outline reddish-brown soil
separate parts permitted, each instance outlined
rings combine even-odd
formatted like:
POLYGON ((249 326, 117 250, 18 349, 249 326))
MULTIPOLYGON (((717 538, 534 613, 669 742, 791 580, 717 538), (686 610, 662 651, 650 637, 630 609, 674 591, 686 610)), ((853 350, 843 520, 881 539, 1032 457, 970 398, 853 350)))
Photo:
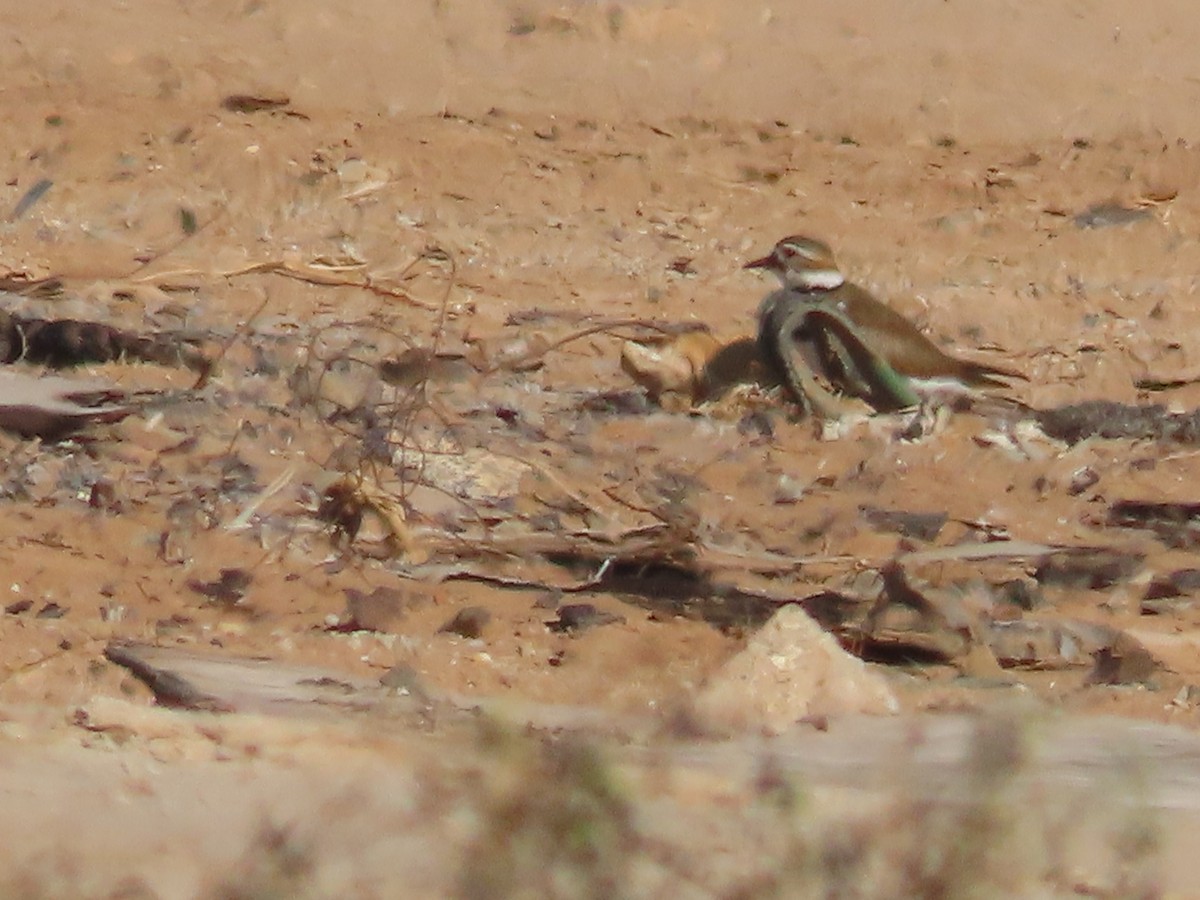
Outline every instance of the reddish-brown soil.
MULTIPOLYGON (((721 341, 749 335, 765 282, 740 266, 793 231, 828 239, 848 270, 954 352, 1013 366, 1028 376, 1013 395, 1036 409, 1095 398, 1199 407, 1200 255, 1198 20, 1187 3, 946 4, 718 3, 539 4, 415 3, 6 4, 6 62, 0 97, 0 272, 65 279, 61 299, 3 298, 11 311, 199 334, 223 360, 211 383, 191 396, 195 373, 146 364, 104 364, 85 370, 133 390, 164 389, 173 401, 57 446, 2 436, 0 658, 0 751, 29 784, 22 809, 42 809, 34 834, 5 821, 10 866, 76 875, 100 896, 128 876, 161 895, 188 896, 219 881, 209 872, 241 854, 258 818, 300 819, 372 789, 347 774, 307 803, 273 801, 311 779, 385 762, 452 783, 454 741, 314 728, 217 741, 216 752, 188 725, 129 724, 132 740, 119 752, 76 724, 76 710, 110 697, 149 707, 150 693, 102 654, 113 638, 176 644, 314 664, 372 679, 405 664, 435 690, 640 715, 675 709, 745 641, 745 632, 607 591, 569 597, 623 618, 575 635, 548 630, 542 565, 503 569, 533 586, 431 578, 339 545, 314 515, 322 490, 364 454, 314 409, 295 370, 311 367, 316 330, 372 361, 417 344, 489 359, 524 342, 568 336, 586 315, 708 325, 721 341), (112 804, 80 783, 94 777, 136 796, 158 796, 153 768, 195 755, 205 759, 161 786, 161 802, 193 807, 164 863, 150 865, 126 842, 111 853, 75 851, 52 809, 105 819, 112 804), (401 587, 409 609, 390 634, 338 632, 349 592, 401 587), (1147 212, 1131 224, 1083 229, 1075 216, 1104 201, 1147 212), (197 591, 229 568, 251 574, 243 597, 225 604, 197 591), (438 632, 460 608, 492 612, 478 641, 438 632), (240 113, 221 105, 228 95, 288 98, 282 108, 240 113), (209 817, 220 804, 238 806, 237 828, 223 834, 209 817), (8 215, 42 178, 52 187, 18 217, 8 215), (1146 380, 1182 383, 1165 393, 1137 389, 1146 380)), ((1149 686, 1085 686, 1090 660, 1070 670, 1006 672, 1048 708, 1142 718, 1193 729, 1200 609, 1181 602, 1167 615, 1141 613, 1149 578, 1195 565, 1194 554, 1103 523, 1117 499, 1194 501, 1200 458, 1193 446, 1094 440, 1069 448, 1033 435, 1016 444, 981 416, 960 415, 933 437, 902 443, 892 425, 860 424, 831 441, 777 409, 769 437, 725 412, 582 415, 578 404, 601 392, 632 390, 615 336, 601 332, 548 351, 540 369, 432 380, 416 432, 431 442, 441 427, 483 455, 479 468, 408 499, 417 536, 554 519, 558 527, 617 533, 659 522, 646 511, 685 507, 708 542, 728 552, 828 560, 742 584, 776 597, 805 596, 912 548, 947 547, 986 533, 1045 544, 1114 546, 1146 555, 1139 573, 1104 591, 1046 587, 1043 618, 1099 623, 1140 636, 1159 664, 1149 686), (861 506, 949 515, 934 543, 912 545, 863 521, 861 506), (514 491, 488 490, 498 459, 530 460, 514 491)), ((948 666, 896 680, 905 712, 988 707, 1016 690, 956 683, 948 666)), ((910 574, 936 586, 1026 576, 1031 562, 913 564, 910 574)), ((453 885, 463 827, 447 812, 442 860, 408 846, 430 894, 453 885)), ((340 834, 330 854, 379 854, 370 834, 404 818, 380 803, 349 816, 365 834, 340 834)), ((378 400, 363 368, 342 367, 328 381, 343 400, 378 400)), ((159 822, 146 846, 171 846, 159 822)), ((325 873, 330 892, 355 882, 325 873)))

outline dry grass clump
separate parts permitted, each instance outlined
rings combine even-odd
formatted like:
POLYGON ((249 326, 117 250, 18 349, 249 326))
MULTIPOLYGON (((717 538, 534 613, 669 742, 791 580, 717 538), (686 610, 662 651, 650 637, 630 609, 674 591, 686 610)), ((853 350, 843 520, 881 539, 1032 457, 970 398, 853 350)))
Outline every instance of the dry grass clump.
POLYGON ((778 771, 761 781, 757 797, 741 807, 703 808, 662 828, 649 826, 640 799, 624 787, 610 760, 595 747, 573 741, 542 746, 509 737, 493 758, 494 770, 484 772, 478 802, 479 828, 465 855, 459 887, 464 898, 658 896, 667 884, 689 897, 978 898, 1028 896, 1159 897, 1160 833, 1139 802, 1145 793, 1134 772, 1123 772, 1119 782, 1082 798, 1047 786, 1030 764, 1031 724, 994 716, 977 724, 965 770, 935 791, 901 783, 894 794, 865 802, 872 809, 834 816, 778 771), (1101 796, 1119 800, 1113 808, 1102 808, 1101 796))

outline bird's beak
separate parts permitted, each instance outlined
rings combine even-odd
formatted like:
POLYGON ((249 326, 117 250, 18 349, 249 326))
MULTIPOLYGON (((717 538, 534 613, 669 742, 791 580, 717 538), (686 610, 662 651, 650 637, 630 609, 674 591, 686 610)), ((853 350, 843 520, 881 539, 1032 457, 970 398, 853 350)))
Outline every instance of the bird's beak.
POLYGON ((773 265, 773 257, 769 255, 764 257, 748 262, 743 265, 743 269, 760 269, 771 268, 773 265))

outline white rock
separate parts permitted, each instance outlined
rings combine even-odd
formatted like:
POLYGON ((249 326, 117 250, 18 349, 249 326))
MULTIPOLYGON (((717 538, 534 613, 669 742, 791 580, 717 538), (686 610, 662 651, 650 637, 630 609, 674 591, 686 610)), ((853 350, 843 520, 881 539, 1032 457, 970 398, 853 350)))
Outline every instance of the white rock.
POLYGON ((861 660, 848 653, 798 605, 785 605, 752 637, 747 646, 724 665, 698 693, 694 708, 702 724, 720 732, 754 730, 772 734, 782 733, 804 717, 853 713, 890 714, 898 711, 898 704, 886 680, 861 660))

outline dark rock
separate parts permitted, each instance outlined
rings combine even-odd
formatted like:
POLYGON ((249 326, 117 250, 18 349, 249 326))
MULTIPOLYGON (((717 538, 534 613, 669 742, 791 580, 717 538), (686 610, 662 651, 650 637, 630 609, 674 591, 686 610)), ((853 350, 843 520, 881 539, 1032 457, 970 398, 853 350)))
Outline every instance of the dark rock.
POLYGON ((436 353, 424 348, 413 347, 397 356, 382 360, 378 365, 380 376, 384 381, 392 385, 405 388, 415 388, 426 382, 459 382, 467 378, 474 370, 463 354, 448 354, 436 353))
POLYGON ((380 677, 380 682, 383 686, 402 694, 406 694, 423 703, 431 702, 432 696, 421 677, 412 666, 405 664, 398 664, 390 669, 380 677))
POLYGON ((1064 621, 1039 621, 1035 619, 986 622, 983 627, 983 638, 1001 666, 1042 671, 1082 667, 1099 652, 1114 645, 1119 633, 1112 628, 1091 623, 1064 621))
POLYGON ((861 639, 864 658, 888 662, 928 662, 949 663, 966 657, 977 642, 974 637, 972 616, 946 593, 922 589, 913 585, 899 563, 890 563, 882 569, 883 591, 861 625, 861 639))
POLYGON ((837 632, 845 629, 850 625, 859 623, 865 617, 879 592, 868 598, 852 592, 826 590, 805 597, 798 602, 824 629, 837 632))
POLYGON ((625 622, 624 617, 619 615, 600 610, 591 603, 579 603, 577 604, 567 604, 558 608, 559 618, 546 623, 550 630, 560 632, 574 632, 601 625, 625 622))
POLYGON ((744 415, 738 422, 737 429, 740 435, 751 437, 769 442, 775 438, 775 425, 769 411, 755 410, 744 415))
POLYGON ((538 596, 534 602, 534 609, 553 610, 557 609, 562 601, 563 593, 561 590, 550 589, 543 592, 538 596))
POLYGON ((1177 615, 1196 606, 1199 601, 1196 597, 1172 596, 1168 597, 1141 600, 1140 611, 1142 615, 1177 615))
POLYGON ((194 579, 188 581, 188 588, 217 602, 229 605, 233 605, 242 600, 247 589, 253 581, 252 573, 240 568, 225 568, 220 570, 218 579, 210 582, 204 582, 194 579))
POLYGON ((1154 687, 1152 680, 1159 667, 1149 652, 1139 643, 1127 635, 1121 635, 1110 647, 1102 648, 1094 654, 1094 667, 1088 678, 1090 684, 1140 684, 1149 687, 1154 687))
POLYGON ((1072 496, 1077 496, 1088 490, 1099 482, 1100 478, 1099 474, 1090 467, 1083 467, 1072 474, 1070 482, 1068 486, 1068 494, 1072 496))
POLYGON ((111 481, 105 479, 101 479, 92 483, 89 492, 88 504, 90 508, 112 513, 121 513, 124 505, 117 496, 115 487, 111 481))
POLYGON ((478 606, 469 606, 461 609, 446 623, 439 629, 439 633, 451 633, 467 639, 477 639, 481 637, 485 628, 491 620, 493 614, 485 608, 478 606))
MULTIPOLYGON (((1176 414, 1170 413, 1164 405, 1132 406, 1110 401, 1095 400, 1038 411, 1035 417, 1043 431, 1049 436, 1072 444, 1090 437, 1109 439, 1163 440, 1186 444, 1200 444, 1200 410, 1176 414)), ((1139 386, 1153 387, 1148 383, 1139 386)))
POLYGON ((1034 579, 1026 577, 1009 580, 998 585, 994 588, 994 594, 997 601, 1011 605, 1025 611, 1031 611, 1044 605, 1044 598, 1040 584, 1034 579))
POLYGON ((407 612, 410 600, 406 593, 394 587, 380 586, 368 594, 356 589, 350 588, 344 590, 347 600, 346 610, 341 623, 336 629, 340 631, 355 631, 360 630, 390 633, 407 612))
POLYGON ((1132 406, 1110 401, 1095 400, 1038 411, 1036 417, 1040 427, 1050 437, 1073 444, 1089 437, 1098 437, 1110 439, 1150 439, 1163 437, 1171 417, 1164 405, 1132 406))
POLYGON ((260 96, 248 94, 232 94, 223 98, 220 104, 222 109, 244 115, 261 112, 272 112, 286 109, 290 104, 290 99, 286 96, 260 96))
POLYGON ((1153 532, 1158 539, 1170 547, 1181 548, 1192 548, 1200 546, 1200 502, 1157 502, 1122 500, 1110 505, 1107 524, 1111 526, 1147 529, 1153 532))
POLYGON ((1194 592, 1200 588, 1200 569, 1190 568, 1173 571, 1166 576, 1154 578, 1146 589, 1145 600, 1155 600, 1165 598, 1176 597, 1194 592))
POLYGON ((1132 224, 1153 218, 1152 213, 1147 209, 1139 207, 1126 207, 1111 201, 1094 204, 1073 217, 1074 224, 1080 229, 1092 229, 1132 224))
POLYGON ((594 393, 586 396, 579 404, 580 411, 595 414, 625 416, 643 416, 655 411, 659 408, 649 400, 645 392, 638 390, 615 390, 594 393))
POLYGON ((1143 615, 1170 615, 1195 606, 1200 599, 1192 595, 1200 589, 1200 569, 1189 568, 1174 571, 1164 576, 1158 576, 1151 581, 1142 600, 1140 610, 1143 615))
POLYGON ((1140 570, 1143 560, 1142 555, 1113 549, 1101 548, 1089 550, 1067 550, 1055 552, 1042 557, 1033 575, 1039 584, 1090 590, 1102 590, 1130 579, 1140 570))
POLYGON ((864 519, 875 528, 881 531, 898 533, 903 536, 925 541, 932 541, 937 537, 948 518, 946 512, 917 512, 880 509, 872 506, 861 506, 860 512, 864 519))

